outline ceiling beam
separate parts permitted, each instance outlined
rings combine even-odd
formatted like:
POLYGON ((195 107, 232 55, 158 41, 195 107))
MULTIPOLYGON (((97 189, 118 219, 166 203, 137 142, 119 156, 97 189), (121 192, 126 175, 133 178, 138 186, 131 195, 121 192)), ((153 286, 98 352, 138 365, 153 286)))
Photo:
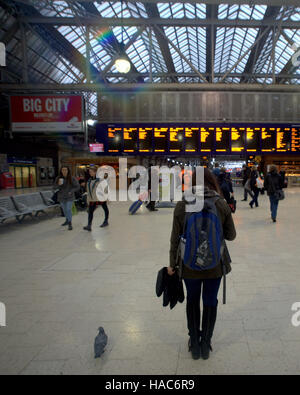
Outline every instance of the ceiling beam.
MULTIPOLYGON (((130 63, 131 65, 131 69, 130 73, 126 74, 126 78, 130 79, 132 72, 134 73, 138 73, 138 71, 135 66, 127 55, 125 51, 115 36, 109 25, 101 27, 106 30, 105 31, 109 33, 110 39, 110 44, 109 44, 112 48, 112 52, 116 54, 114 55, 119 55, 120 53, 124 54, 130 63)), ((84 2, 80 1, 81 4, 85 9, 88 13, 92 14, 101 18, 101 16, 97 8, 92 1, 88 2, 84 2)), ((143 78, 138 76, 137 79, 138 82, 144 82, 143 78)))
MULTIPOLYGON (((299 6, 299 0, 242 0, 226 0, 226 4, 232 5, 233 4, 240 4, 244 5, 251 2, 252 5, 256 5, 279 6, 299 6)), ((172 0, 172 3, 179 3, 200 4, 198 3, 207 4, 216 4, 216 0, 172 0)), ((158 0, 143 0, 142 2, 146 4, 157 4, 158 0)), ((134 3, 141 3, 141 0, 130 0, 127 2, 134 3)), ((159 3, 170 3, 170 0, 159 0, 159 3)), ((85 2, 89 3, 93 0, 79 0, 83 3, 85 2)), ((112 3, 120 2, 120 0, 110 0, 111 4, 112 3)), ((71 3, 74 3, 78 0, 67 0, 71 3)), ((28 2, 28 0, 20 0, 20 2, 28 2)), ((40 0, 31 0, 33 1, 40 2, 40 0)))
POLYGON ((221 19, 196 19, 182 18, 178 19, 150 18, 124 18, 123 21, 119 18, 89 17, 55 17, 33 16, 26 16, 21 17, 21 21, 26 23, 43 25, 62 26, 92 26, 96 27, 115 26, 163 26, 210 27, 210 26, 221 27, 255 28, 259 29, 263 27, 276 27, 280 25, 282 28, 291 29, 300 29, 300 21, 293 21, 289 20, 281 21, 277 21, 271 17, 263 20, 221 19))
MULTIPOLYGON (((264 34, 268 28, 264 26, 259 29, 259 30, 257 34, 256 40, 258 40, 260 36, 261 38, 258 42, 252 49, 247 62, 245 66, 244 73, 247 74, 252 73, 256 64, 256 63, 260 56, 264 48, 269 36, 268 34, 264 34)), ((275 20, 278 15, 279 15, 281 7, 268 7, 265 14, 264 19, 264 20, 268 20, 273 18, 275 20)), ((249 78, 245 79, 241 78, 241 83, 248 82, 249 78)))
MULTIPOLYGON (((54 52, 59 53, 62 57, 68 61, 74 66, 83 74, 87 76, 87 67, 91 68, 89 71, 93 81, 98 82, 104 83, 99 71, 95 66, 91 64, 87 66, 85 57, 53 26, 34 24, 32 27, 35 33, 48 43, 54 52)), ((23 4, 19 4, 20 13, 19 18, 21 24, 23 19, 21 15, 32 15, 38 18, 42 16, 40 14, 33 6, 23 4)))
MULTIPOLYGON (((169 73, 174 73, 176 72, 172 56, 164 32, 163 25, 161 25, 159 30, 154 29, 154 33, 159 46, 163 57, 167 68, 169 73)), ((149 18, 159 18, 159 12, 158 8, 156 4, 145 4, 145 8, 149 18)), ((176 77, 175 77, 173 82, 178 82, 176 77)))
MULTIPOLYGON (((217 29, 215 25, 212 25, 206 29, 206 71, 209 75, 208 80, 208 82, 212 83, 213 82, 214 74, 214 63, 215 55, 216 39, 217 29)), ((214 4, 216 5, 208 5, 206 8, 206 18, 209 20, 216 20, 218 16, 218 5, 214 4)))
POLYGON ((101 84, 24 84, 0 84, 0 92, 11 93, 23 93, 30 92, 34 93, 43 92, 96 92, 109 92, 113 93, 120 92, 136 92, 141 86, 147 91, 228 91, 266 92, 296 92, 300 94, 300 85, 288 84, 281 85, 269 84, 229 84, 225 83, 221 84, 197 83, 173 83, 145 84, 126 83, 122 84, 115 84, 108 86, 104 86, 101 84))

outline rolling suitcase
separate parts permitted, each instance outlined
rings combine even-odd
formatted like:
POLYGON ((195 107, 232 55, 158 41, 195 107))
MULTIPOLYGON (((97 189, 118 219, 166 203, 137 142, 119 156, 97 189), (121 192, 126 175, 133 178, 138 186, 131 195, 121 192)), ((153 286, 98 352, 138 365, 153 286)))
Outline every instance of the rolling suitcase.
POLYGON ((139 200, 135 202, 130 206, 129 210, 129 214, 134 215, 136 213, 143 203, 143 201, 141 200, 139 200))

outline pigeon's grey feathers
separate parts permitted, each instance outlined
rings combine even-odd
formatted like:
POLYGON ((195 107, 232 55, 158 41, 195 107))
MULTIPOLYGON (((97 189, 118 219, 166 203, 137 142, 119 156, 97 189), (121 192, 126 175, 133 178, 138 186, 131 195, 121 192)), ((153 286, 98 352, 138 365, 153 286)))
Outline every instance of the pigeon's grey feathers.
POLYGON ((103 327, 99 327, 99 334, 96 336, 94 344, 95 358, 99 358, 103 353, 105 351, 105 347, 107 344, 107 335, 106 335, 104 330, 103 327))

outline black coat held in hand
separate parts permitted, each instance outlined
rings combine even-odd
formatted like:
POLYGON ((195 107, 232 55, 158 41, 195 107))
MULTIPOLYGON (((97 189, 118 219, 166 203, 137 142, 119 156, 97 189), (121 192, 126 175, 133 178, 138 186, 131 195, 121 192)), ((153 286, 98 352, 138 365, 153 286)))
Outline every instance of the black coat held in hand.
POLYGON ((183 303, 184 299, 184 294, 182 281, 179 278, 177 272, 171 276, 168 274, 167 267, 164 267, 158 272, 156 286, 156 294, 159 298, 163 293, 163 306, 165 307, 169 305, 171 310, 178 302, 183 303))

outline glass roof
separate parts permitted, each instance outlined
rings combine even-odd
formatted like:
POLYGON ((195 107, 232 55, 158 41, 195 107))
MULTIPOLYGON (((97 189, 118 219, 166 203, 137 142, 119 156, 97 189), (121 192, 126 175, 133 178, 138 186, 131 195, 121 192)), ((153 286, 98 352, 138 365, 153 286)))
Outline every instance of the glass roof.
POLYGON ((54 18, 53 23, 45 24, 34 24, 30 22, 25 24, 29 78, 31 82, 58 83, 83 83, 88 79, 87 66, 92 70, 91 77, 94 82, 97 75, 106 83, 131 82, 150 82, 155 83, 168 82, 191 83, 213 82, 242 83, 274 83, 273 76, 282 83, 300 84, 300 70, 293 63, 295 52, 300 46, 300 7, 272 7, 264 5, 229 5, 225 3, 213 6, 202 3, 170 2, 147 3, 135 1, 106 1, 18 0, 8 0, 6 8, 0 7, 0 40, 7 40, 8 64, 10 70, 21 82, 23 77, 22 36, 20 29, 15 28, 18 18, 26 16, 54 18), (131 72, 127 75, 120 75, 112 64, 119 53, 126 55, 131 63, 131 72), (60 18, 68 18, 75 22, 66 24, 60 23, 60 18), (84 21, 93 18, 88 31, 84 21), (105 18, 113 18, 113 22, 105 24, 105 18), (99 27, 95 20, 99 16, 99 27))

